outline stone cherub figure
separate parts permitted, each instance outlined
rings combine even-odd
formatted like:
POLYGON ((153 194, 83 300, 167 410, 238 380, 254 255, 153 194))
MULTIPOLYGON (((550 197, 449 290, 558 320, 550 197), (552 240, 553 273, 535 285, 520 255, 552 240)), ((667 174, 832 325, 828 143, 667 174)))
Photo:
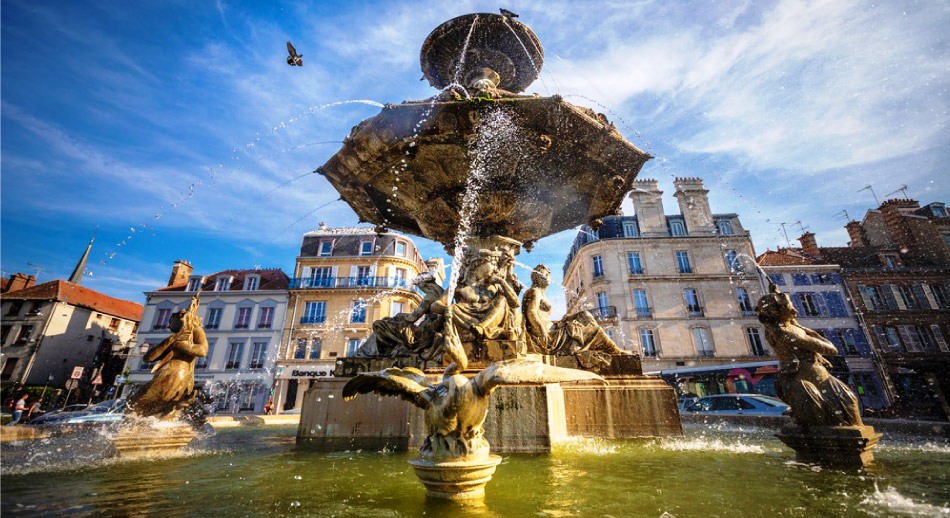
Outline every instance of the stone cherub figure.
POLYGON ((546 297, 546 291, 550 282, 550 270, 542 264, 534 268, 531 274, 532 286, 526 291, 522 301, 522 306, 528 351, 534 353, 575 356, 583 368, 602 371, 611 365, 612 356, 630 354, 617 346, 600 326, 589 312, 582 311, 566 317, 559 321, 552 323, 550 319, 551 306, 546 297))
POLYGON ((433 462, 481 460, 488 457, 490 448, 482 427, 487 415, 490 396, 498 386, 509 384, 539 384, 586 380, 602 380, 598 375, 584 371, 549 366, 540 362, 519 358, 495 362, 470 379, 460 373, 467 368, 468 360, 455 327, 451 308, 446 317, 444 339, 444 351, 453 362, 444 370, 441 382, 430 385, 422 371, 414 368, 391 368, 372 373, 358 374, 343 387, 343 397, 348 400, 370 392, 388 396, 397 396, 424 410, 427 436, 420 450, 420 457, 433 462))
POLYGON ((780 398, 791 406, 793 421, 799 426, 805 428, 812 426, 863 426, 859 411, 856 397, 847 385, 831 375, 827 369, 831 364, 822 355, 837 355, 837 350, 833 344, 816 332, 799 324, 796 319, 797 313, 788 295, 779 291, 776 285, 770 284, 768 295, 763 296, 758 302, 756 309, 760 322, 764 324, 766 337, 780 361, 777 390, 780 398))
POLYGON ((157 362, 151 371, 156 374, 142 391, 129 398, 128 406, 134 415, 145 417, 155 416, 161 419, 174 419, 193 402, 197 394, 194 385, 194 375, 196 359, 207 355, 209 346, 197 312, 199 305, 199 297, 197 293, 192 299, 187 310, 182 310, 171 316, 168 328, 174 333, 148 350, 143 359, 147 362, 157 362))
POLYGON ((357 352, 357 357, 395 357, 416 353, 425 359, 432 359, 441 352, 441 334, 444 318, 431 310, 432 305, 443 296, 444 290, 436 281, 435 277, 430 273, 425 273, 415 278, 414 283, 424 294, 423 301, 410 313, 402 313, 375 321, 372 325, 373 334, 357 352))

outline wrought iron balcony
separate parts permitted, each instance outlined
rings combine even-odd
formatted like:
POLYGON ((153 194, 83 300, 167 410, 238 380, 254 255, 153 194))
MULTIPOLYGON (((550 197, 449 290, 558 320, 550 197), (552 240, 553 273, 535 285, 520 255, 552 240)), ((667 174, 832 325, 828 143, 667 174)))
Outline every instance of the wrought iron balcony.
POLYGON ((320 315, 316 316, 304 316, 300 318, 300 324, 321 324, 325 323, 326 319, 325 315, 320 315))
POLYGON ((701 358, 710 358, 715 356, 715 352, 711 350, 701 350, 697 351, 697 356, 701 358))
POLYGON ((688 305, 686 309, 687 311, 687 316, 692 318, 699 317, 704 317, 704 311, 703 307, 696 305, 688 305))
POLYGON ((403 278, 368 276, 356 276, 356 277, 292 278, 289 287, 291 289, 318 289, 363 288, 380 288, 391 289, 396 288, 411 289, 411 282, 403 278))
POLYGON ((591 314, 598 320, 606 320, 613 319, 617 318, 617 312, 615 306, 606 306, 602 307, 594 308, 590 310, 591 314))
POLYGON ((652 318, 652 308, 648 306, 646 307, 636 307, 636 314, 638 318, 652 318))

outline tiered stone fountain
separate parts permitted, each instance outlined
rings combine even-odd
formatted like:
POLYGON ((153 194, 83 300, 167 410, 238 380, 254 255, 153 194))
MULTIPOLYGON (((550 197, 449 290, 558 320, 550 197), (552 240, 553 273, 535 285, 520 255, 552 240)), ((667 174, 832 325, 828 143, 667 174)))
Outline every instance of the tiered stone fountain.
MULTIPOLYGON (((601 217, 615 214, 648 155, 625 140, 604 116, 557 98, 519 95, 538 75, 544 58, 540 43, 528 27, 509 17, 475 13, 450 20, 429 34, 420 58, 425 79, 442 92, 430 99, 386 106, 380 114, 356 125, 341 150, 319 169, 363 221, 442 242, 455 259, 449 289, 432 296, 421 324, 388 319, 374 323, 373 352, 368 358, 346 358, 338 364, 337 379, 320 382, 306 394, 297 441, 324 449, 422 446, 422 453, 435 438, 432 420, 404 406, 366 396, 344 404, 340 396, 371 392, 401 396, 424 408, 469 377, 477 394, 488 394, 498 386, 493 405, 484 404, 485 433, 493 451, 549 452, 552 442, 570 436, 621 437, 676 435, 682 434, 674 391, 658 378, 642 375, 638 357, 622 352, 586 312, 568 316, 547 330, 544 295, 546 268, 536 268, 535 285, 523 301, 517 299, 523 288, 514 273, 515 257, 540 238, 585 224, 598 228, 601 217), (424 367, 433 349, 448 356, 439 366, 453 362, 443 377, 420 378, 421 371, 398 369, 371 372, 391 365, 424 367), (413 338, 400 341, 399 326, 414 326, 413 338), (579 368, 598 372, 608 383, 599 382, 579 368), (509 374, 497 378, 483 374, 500 370, 509 374), (515 366, 535 373, 525 376, 515 366)), ((430 490, 431 495, 455 498, 467 491, 430 490)))

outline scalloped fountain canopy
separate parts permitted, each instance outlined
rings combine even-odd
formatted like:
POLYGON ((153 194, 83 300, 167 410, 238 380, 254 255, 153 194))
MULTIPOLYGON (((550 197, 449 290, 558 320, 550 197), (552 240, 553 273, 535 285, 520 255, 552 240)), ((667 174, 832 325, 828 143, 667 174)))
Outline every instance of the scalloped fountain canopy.
POLYGON ((386 106, 380 114, 357 124, 338 152, 317 171, 324 175, 362 220, 450 245, 461 227, 463 197, 476 163, 481 173, 469 231, 472 237, 505 236, 525 243, 615 214, 643 164, 651 157, 625 140, 603 115, 571 104, 559 97, 515 96, 537 78, 544 52, 532 30, 517 21, 495 14, 474 14, 455 18, 434 29, 422 47, 421 63, 425 76, 434 87, 445 87, 492 69, 500 78, 495 98, 455 99, 444 93, 431 99, 386 106), (500 113, 511 127, 493 136, 487 120, 497 120, 500 113), (497 138, 490 156, 482 156, 476 143, 497 138))

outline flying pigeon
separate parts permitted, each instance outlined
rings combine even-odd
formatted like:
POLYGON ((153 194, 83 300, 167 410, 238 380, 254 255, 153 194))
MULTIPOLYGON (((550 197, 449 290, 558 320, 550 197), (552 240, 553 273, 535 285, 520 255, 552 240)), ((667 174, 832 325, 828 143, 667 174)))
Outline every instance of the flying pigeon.
POLYGON ((506 17, 511 19, 519 17, 518 16, 518 14, 503 8, 502 8, 500 9, 499 9, 501 14, 506 17))
POLYGON ((291 66, 303 66, 302 55, 298 54, 295 48, 289 40, 287 43, 287 49, 289 54, 287 58, 287 64, 291 66))

